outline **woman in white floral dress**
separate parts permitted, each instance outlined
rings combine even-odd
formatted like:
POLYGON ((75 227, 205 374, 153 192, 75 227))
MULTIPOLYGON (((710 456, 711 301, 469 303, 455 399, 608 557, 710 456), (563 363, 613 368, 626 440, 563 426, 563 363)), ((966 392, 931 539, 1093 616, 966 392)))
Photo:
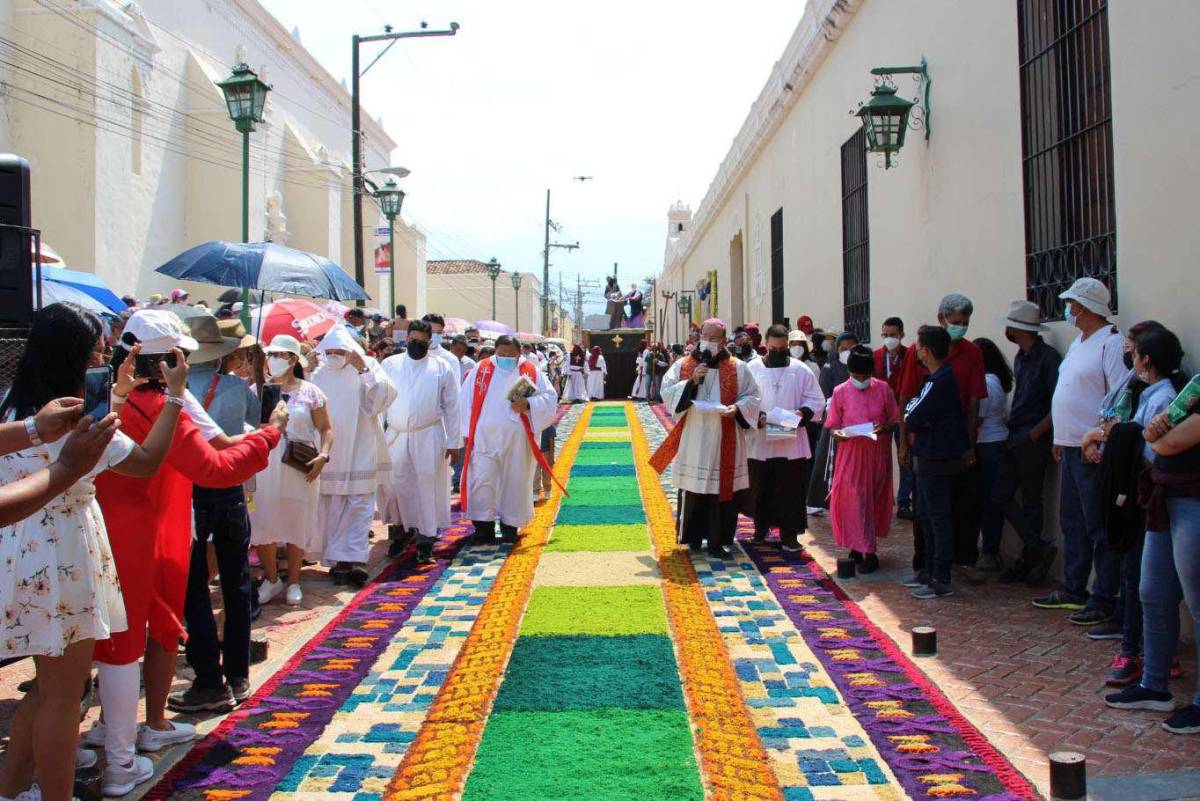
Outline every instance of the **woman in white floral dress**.
MULTIPOLYGON (((184 355, 177 352, 176 367, 161 366, 162 375, 179 403, 171 403, 141 447, 117 431, 94 462, 74 482, 30 517, 0 529, 0 658, 34 657, 37 675, 36 686, 24 697, 13 718, 4 765, 0 770, 0 798, 19 798, 30 791, 35 769, 45 801, 68 801, 72 796, 74 760, 63 755, 74 753, 78 732, 80 692, 89 673, 94 642, 126 627, 124 607, 101 513, 95 501, 92 477, 108 468, 127 475, 152 475, 160 466, 175 432, 187 370, 184 355)), ((85 370, 103 362, 102 325, 96 316, 73 304, 57 303, 40 310, 35 320, 11 389, 0 407, 0 418, 7 422, 29 420, 33 413, 55 398, 82 395, 85 370)), ((30 445, 0 458, 0 483, 25 480, 46 471, 79 470, 72 440, 44 441, 36 421, 29 424, 30 445)), ((118 406, 130 390, 145 380, 134 378, 132 358, 115 383, 112 402, 118 406)), ((92 441, 115 424, 107 416, 92 441)))

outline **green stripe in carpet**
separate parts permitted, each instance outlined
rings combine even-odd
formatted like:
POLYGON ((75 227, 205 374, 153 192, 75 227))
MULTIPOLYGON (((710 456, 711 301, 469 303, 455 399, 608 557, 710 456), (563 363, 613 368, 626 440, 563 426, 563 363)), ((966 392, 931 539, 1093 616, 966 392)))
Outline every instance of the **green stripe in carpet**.
POLYGON ((556 519, 559 524, 569 525, 646 523, 644 508, 640 505, 592 506, 562 506, 556 519))
POLYGON ((567 552, 578 551, 585 552, 630 551, 644 550, 648 547, 649 539, 648 532, 645 524, 621 524, 617 525, 591 525, 579 526, 565 525, 557 526, 553 529, 551 539, 544 550, 555 552, 567 552))
POLYGON ((596 488, 586 489, 578 489, 572 486, 567 488, 571 496, 563 499, 563 508, 600 507, 608 508, 626 506, 632 506, 640 502, 640 494, 635 490, 625 490, 618 488, 608 490, 596 488))
POLYGON ((624 428, 628 427, 628 421, 623 417, 618 418, 606 419, 594 419, 589 423, 589 428, 624 428))
POLYGON ((462 801, 510 801, 514 799, 587 799, 591 801, 699 801, 703 798, 687 715, 679 711, 606 709, 590 711, 550 712, 495 712, 489 720, 462 801))
POLYGON ((577 455, 573 465, 611 465, 616 464, 633 465, 633 452, 626 446, 624 450, 606 450, 585 452, 580 451, 577 455))
POLYGON ((585 441, 580 444, 579 452, 587 452, 603 450, 624 449, 630 449, 632 445, 628 442, 611 441, 609 442, 597 441, 589 442, 585 441))
POLYGON ((611 708, 636 709, 684 709, 679 676, 673 668, 675 658, 670 640, 665 635, 634 635, 609 637, 585 636, 524 636, 517 639, 494 710, 554 711, 611 708))
MULTIPOLYGON (((534 587, 519 633, 521 637, 544 635, 588 635, 611 636, 641 634, 668 634, 665 607, 661 587, 653 585, 585 587, 561 586, 534 587)), ((678 671, 672 661, 662 665, 663 670, 675 675, 678 671)))

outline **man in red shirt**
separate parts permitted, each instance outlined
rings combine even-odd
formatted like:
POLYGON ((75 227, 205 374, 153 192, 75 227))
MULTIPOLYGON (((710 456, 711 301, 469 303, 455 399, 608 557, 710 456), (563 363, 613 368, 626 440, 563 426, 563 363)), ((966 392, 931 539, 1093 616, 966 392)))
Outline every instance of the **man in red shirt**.
MULTIPOLYGON (((904 324, 900 317, 890 317, 885 319, 881 327, 881 347, 874 351, 875 377, 886 381, 891 389, 896 400, 900 401, 900 381, 909 348, 901 343, 904 337, 904 324)), ((913 492, 914 480, 912 471, 900 463, 900 478, 896 501, 898 518, 914 520, 911 502, 913 492)), ((894 434, 897 444, 901 442, 898 429, 894 434)))
MULTIPOLYGON (((954 563, 973 569, 977 560, 980 516, 979 479, 975 467, 975 444, 978 431, 978 402, 987 396, 987 391, 982 352, 966 335, 973 312, 973 302, 963 294, 953 293, 943 297, 939 306, 938 322, 949 332, 952 342, 947 361, 957 379, 971 448, 963 457, 966 470, 957 477, 952 487, 955 536, 954 563)), ((899 385, 900 400, 902 409, 918 394, 927 372, 917 359, 907 359, 903 365, 899 385)), ((911 468, 907 432, 901 422, 900 463, 911 468)), ((922 547, 921 538, 916 538, 917 555, 921 555, 922 547)))

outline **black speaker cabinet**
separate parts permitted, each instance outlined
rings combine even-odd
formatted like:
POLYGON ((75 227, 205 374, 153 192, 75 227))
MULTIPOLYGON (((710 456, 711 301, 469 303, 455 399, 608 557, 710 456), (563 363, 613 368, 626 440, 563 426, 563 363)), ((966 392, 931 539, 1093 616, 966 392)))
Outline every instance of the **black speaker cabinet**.
POLYGON ((0 154, 0 327, 25 327, 31 322, 34 311, 33 256, 35 231, 31 227, 30 168, 26 159, 10 154, 0 154))

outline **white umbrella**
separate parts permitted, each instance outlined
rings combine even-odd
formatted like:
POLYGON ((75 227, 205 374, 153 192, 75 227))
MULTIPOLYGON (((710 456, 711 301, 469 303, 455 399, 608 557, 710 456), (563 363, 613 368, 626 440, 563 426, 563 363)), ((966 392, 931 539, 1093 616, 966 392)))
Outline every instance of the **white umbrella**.
POLYGON ((41 284, 42 304, 44 306, 57 302, 71 302, 100 315, 113 316, 112 310, 91 296, 71 286, 53 281, 43 280, 41 284))

